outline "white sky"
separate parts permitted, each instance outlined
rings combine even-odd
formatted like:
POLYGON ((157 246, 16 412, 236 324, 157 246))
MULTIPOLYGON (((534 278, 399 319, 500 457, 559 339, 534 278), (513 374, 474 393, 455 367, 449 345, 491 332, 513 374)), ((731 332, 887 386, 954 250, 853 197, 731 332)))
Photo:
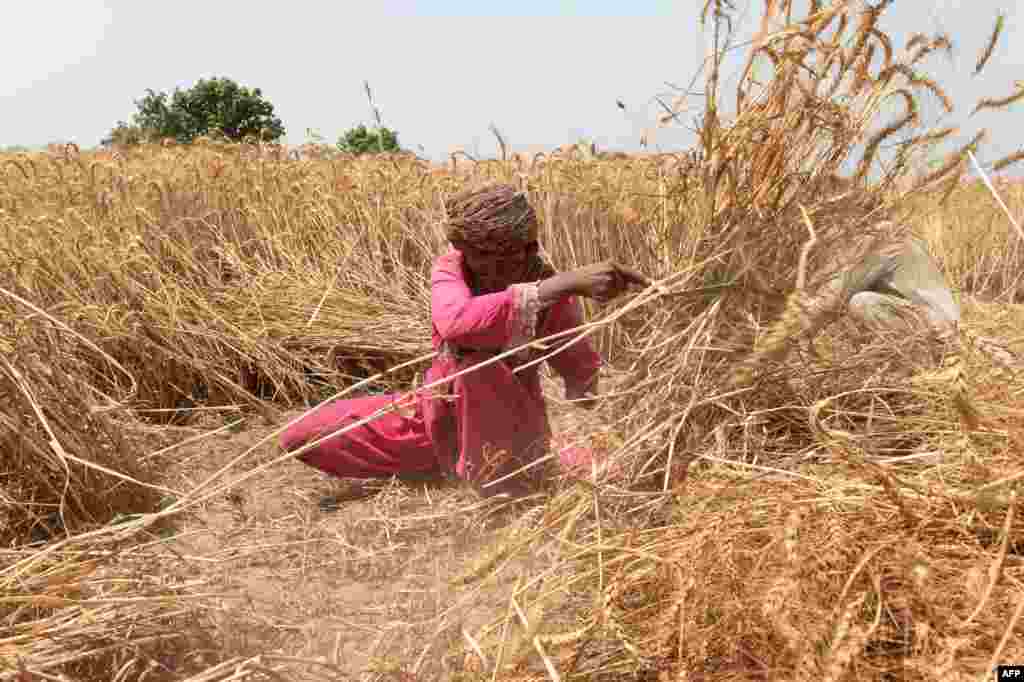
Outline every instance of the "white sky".
MULTIPOLYGON (((494 122, 516 150, 548 148, 587 137, 606 149, 637 149, 641 133, 659 111, 653 97, 672 93, 666 82, 687 85, 705 57, 707 36, 700 33, 696 20, 703 0, 621 0, 484 2, 461 0, 354 2, 182 0, 170 4, 141 0, 33 0, 4 7, 5 29, 0 49, 0 147, 73 141, 86 148, 97 145, 119 119, 128 120, 147 88, 169 92, 204 77, 225 76, 262 90, 287 128, 287 143, 302 144, 311 128, 333 143, 346 128, 372 121, 362 84, 368 79, 386 126, 398 131, 400 144, 435 160, 460 147, 487 156, 498 149, 487 127, 494 122), (615 106, 618 98, 629 107, 625 113, 615 106)), ((965 140, 982 124, 989 127, 993 144, 983 156, 992 158, 1024 147, 1021 104, 1006 112, 965 117, 981 94, 1009 95, 1015 80, 1024 80, 1024 12, 1011 0, 899 0, 887 14, 886 29, 900 46, 911 32, 945 30, 954 38, 956 62, 934 57, 925 69, 939 78, 958 105, 965 140), (985 74, 971 78, 975 57, 986 40, 998 10, 1007 13, 1007 26, 985 74)), ((664 150, 680 149, 692 140, 684 130, 661 131, 655 141, 664 150)), ((764 0, 736 0, 749 16, 759 16, 764 0)), ((749 21, 740 31, 749 36, 749 21)))

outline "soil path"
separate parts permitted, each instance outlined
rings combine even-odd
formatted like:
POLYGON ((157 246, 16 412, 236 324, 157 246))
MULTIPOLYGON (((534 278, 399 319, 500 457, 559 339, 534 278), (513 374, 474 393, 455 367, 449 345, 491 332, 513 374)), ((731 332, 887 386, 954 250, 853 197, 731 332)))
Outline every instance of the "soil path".
MULTIPOLYGON (((330 478, 295 460, 277 464, 184 514, 171 547, 189 567, 190 577, 206 580, 210 591, 227 594, 215 611, 222 656, 270 653, 327 663, 299 667, 309 679, 396 680, 454 680, 468 663, 464 655, 465 635, 506 616, 516 575, 534 571, 551 558, 537 555, 521 558, 494 580, 471 588, 453 586, 451 582, 486 554, 503 528, 530 503, 515 505, 486 500, 457 482, 405 483, 394 481, 354 482, 330 478), (321 510, 320 499, 329 495, 339 500, 336 511, 321 510)), ((169 475, 176 490, 190 490, 247 450, 267 439, 277 427, 263 424, 235 433, 225 431, 176 450, 169 475)), ((233 480, 283 453, 271 438, 220 480, 233 480)))

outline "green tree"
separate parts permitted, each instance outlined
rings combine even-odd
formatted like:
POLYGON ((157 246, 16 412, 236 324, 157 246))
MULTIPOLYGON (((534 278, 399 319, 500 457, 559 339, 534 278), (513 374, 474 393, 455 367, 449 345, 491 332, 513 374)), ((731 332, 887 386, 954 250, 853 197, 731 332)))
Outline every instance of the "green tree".
POLYGON ((251 137, 267 141, 276 141, 286 133, 280 119, 274 115, 273 105, 264 97, 260 89, 244 87, 229 78, 213 78, 208 80, 200 79, 193 87, 186 90, 176 89, 172 95, 148 89, 145 97, 135 102, 137 110, 130 123, 119 121, 103 144, 130 144, 148 140, 171 138, 181 143, 187 143, 203 135, 222 135, 228 139, 238 141, 251 137))
POLYGON ((398 141, 398 136, 395 131, 382 127, 378 129, 369 129, 362 124, 357 127, 347 131, 338 140, 337 147, 343 152, 358 155, 384 152, 388 153, 401 151, 398 141))
POLYGON ((137 125, 119 121, 115 127, 108 136, 101 141, 101 145, 105 146, 118 145, 118 146, 139 144, 146 141, 151 137, 155 138, 159 136, 155 133, 149 134, 137 125))

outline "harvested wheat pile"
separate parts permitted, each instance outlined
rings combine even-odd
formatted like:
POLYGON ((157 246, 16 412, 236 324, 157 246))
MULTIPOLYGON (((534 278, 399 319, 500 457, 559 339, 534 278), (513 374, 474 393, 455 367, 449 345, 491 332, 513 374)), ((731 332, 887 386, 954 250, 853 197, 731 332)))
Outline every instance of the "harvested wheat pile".
POLYGON ((5 328, 0 345, 8 338, 13 342, 0 355, 0 477, 3 505, 0 509, 0 542, 5 548, 29 539, 43 540, 104 523, 117 515, 154 507, 167 490, 151 483, 153 469, 137 459, 138 441, 125 436, 124 423, 104 408, 121 396, 118 383, 131 380, 125 369, 91 342, 70 330, 64 323, 19 297, 14 304, 0 303, 1 328, 5 328))
MULTIPOLYGON (((1024 603, 1016 483, 1024 474, 1024 433, 1020 428, 1020 312, 993 319, 991 307, 967 301, 968 318, 954 344, 938 349, 925 338, 865 336, 844 319, 845 294, 827 301, 814 296, 837 269, 910 234, 912 207, 954 191, 983 133, 949 155, 945 164, 924 176, 913 176, 914 158, 954 132, 922 126, 917 99, 934 96, 949 109, 950 98, 922 72, 922 59, 951 45, 946 37, 909 36, 902 51, 877 26, 887 4, 857 9, 852 3, 813 4, 803 17, 790 2, 770 3, 749 59, 768 58, 775 71, 764 86, 744 77, 737 88, 735 116, 725 122, 714 64, 704 87, 709 99, 699 129, 700 145, 671 189, 666 209, 683 229, 668 232, 659 283, 614 312, 625 325, 619 377, 598 418, 608 438, 583 429, 579 439, 605 443, 631 477, 632 493, 611 486, 592 492, 569 522, 554 522, 538 536, 563 548, 564 564, 522 579, 521 604, 546 615, 526 631, 536 635, 528 667, 518 659, 506 670, 582 679, 615 679, 641 670, 658 679, 880 679, 971 679, 1021 655, 1024 603), (884 141, 902 135, 899 151, 883 165, 876 156, 884 141), (884 101, 902 101, 905 112, 893 122, 881 121, 884 101), (837 181, 844 167, 854 167, 853 176, 837 181)), ((480 655, 492 671, 504 643, 497 623, 484 632, 480 655)), ((722 37, 730 3, 708 2, 722 37)), ((997 264, 1011 275, 1012 257, 997 264)), ((579 500, 578 488, 562 494, 579 500)))
POLYGON ((209 650, 212 644, 201 607, 195 604, 210 596, 202 579, 188 579, 149 560, 121 553, 107 543, 88 543, 79 541, 45 552, 28 550, 4 552, 5 569, 0 574, 0 598, 6 623, 0 649, 0 675, 4 679, 93 679, 174 679, 189 670, 197 671, 205 668, 203 657, 183 658, 182 653, 209 650))

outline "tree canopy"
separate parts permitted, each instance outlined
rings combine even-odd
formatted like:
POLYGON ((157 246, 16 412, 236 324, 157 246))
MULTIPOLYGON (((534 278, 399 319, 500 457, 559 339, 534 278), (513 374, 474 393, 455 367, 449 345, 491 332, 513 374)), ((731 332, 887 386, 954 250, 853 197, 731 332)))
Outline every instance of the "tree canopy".
POLYGON ((245 87, 228 78, 199 79, 193 87, 185 90, 175 89, 172 95, 148 89, 145 97, 135 102, 137 110, 130 123, 119 121, 103 144, 131 144, 145 141, 171 138, 180 143, 187 143, 203 135, 219 135, 231 140, 238 141, 254 137, 264 141, 276 141, 286 133, 282 123, 274 113, 274 107, 263 95, 260 89, 245 87))
POLYGON ((337 145, 342 152, 358 155, 377 153, 388 153, 401 151, 398 141, 398 136, 396 132, 387 128, 371 129, 362 124, 357 127, 350 129, 339 138, 337 145))

